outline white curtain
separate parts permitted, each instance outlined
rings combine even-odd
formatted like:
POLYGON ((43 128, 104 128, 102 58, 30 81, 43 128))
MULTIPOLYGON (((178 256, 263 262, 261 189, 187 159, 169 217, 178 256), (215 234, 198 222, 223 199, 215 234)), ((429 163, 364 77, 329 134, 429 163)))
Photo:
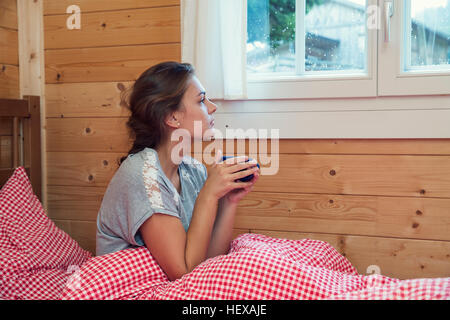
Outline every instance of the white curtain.
POLYGON ((206 90, 208 98, 230 100, 247 98, 246 57, 247 15, 247 0, 181 0, 181 22, 182 62, 188 62, 194 65, 197 76, 206 90))

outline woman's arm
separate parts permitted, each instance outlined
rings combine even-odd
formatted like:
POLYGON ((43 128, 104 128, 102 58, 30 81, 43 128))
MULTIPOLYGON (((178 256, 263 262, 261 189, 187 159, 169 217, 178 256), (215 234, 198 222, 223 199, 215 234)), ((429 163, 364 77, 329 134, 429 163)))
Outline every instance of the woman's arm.
MULTIPOLYGON (((236 210, 239 201, 248 193, 253 190, 253 186, 259 178, 260 170, 256 165, 255 161, 247 162, 233 165, 231 161, 226 170, 232 173, 235 178, 229 178, 231 188, 219 197, 215 197, 204 189, 210 182, 208 178, 203 189, 200 192, 194 207, 194 213, 187 233, 186 250, 186 261, 188 268, 188 272, 192 271, 196 266, 208 258, 227 253, 232 239, 232 232, 236 210), (239 178, 248 176, 250 172, 254 174, 253 179, 248 182, 234 182, 239 178), (237 171, 241 168, 247 168, 247 170, 241 171, 237 171), (200 221, 195 221, 195 226, 191 226, 195 219, 200 221), (205 206, 205 210, 197 209, 205 206), (198 214, 196 210, 203 212, 198 214), (190 245, 189 241, 195 242, 190 245), (189 251, 190 248, 193 252, 189 251), (202 243, 196 243, 197 241, 202 243)), ((216 176, 216 172, 212 173, 212 180, 216 176)), ((239 160, 236 157, 234 161, 239 160)))
POLYGON ((234 219, 237 207, 237 203, 231 202, 224 197, 219 200, 218 211, 214 225, 208 250, 206 258, 209 258, 224 254, 226 254, 229 250, 230 243, 232 239, 232 235, 234 223, 234 219))
POLYGON ((142 224, 139 230, 146 246, 150 251, 166 274, 171 281, 176 280, 192 270, 205 259, 216 214, 218 205, 218 201, 211 197, 205 192, 200 191, 194 206, 192 218, 187 233, 184 229, 180 219, 169 215, 157 213, 154 214, 142 224))
POLYGON ((218 211, 212 232, 211 241, 208 248, 207 259, 218 255, 226 254, 229 250, 231 242, 235 216, 238 203, 241 199, 253 189, 253 186, 259 178, 259 169, 254 174, 253 178, 250 182, 250 186, 241 189, 233 190, 219 200, 218 211))
MULTIPOLYGON (((212 165, 210 173, 203 187, 198 194, 193 210, 192 218, 186 233, 179 218, 161 213, 155 213, 142 224, 139 230, 146 246, 151 252, 170 280, 175 280, 192 271, 195 267, 206 259, 220 199, 225 196, 230 198, 236 202, 245 192, 240 191, 236 193, 230 192, 236 189, 251 191, 252 182, 233 182, 250 174, 255 173, 255 169, 246 169, 251 165, 247 163, 229 163, 212 165)), ((232 224, 228 219, 235 214, 229 215, 226 208, 217 229, 220 240, 224 238, 223 233, 229 227, 222 227, 232 224)), ((221 244, 217 250, 223 250, 224 244, 221 244)), ((230 206, 223 206, 229 209, 230 206)))
POLYGON ((202 189, 199 194, 195 203, 191 220, 186 236, 186 240, 185 259, 187 268, 187 272, 191 272, 196 266, 205 260, 209 244, 214 223, 218 209, 218 201, 216 198, 208 196, 208 194, 202 189))

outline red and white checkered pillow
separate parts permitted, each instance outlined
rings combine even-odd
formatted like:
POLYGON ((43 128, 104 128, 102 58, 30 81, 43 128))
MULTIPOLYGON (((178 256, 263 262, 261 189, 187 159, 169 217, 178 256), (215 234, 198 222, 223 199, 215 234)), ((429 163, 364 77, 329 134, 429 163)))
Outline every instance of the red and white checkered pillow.
POLYGON ((74 270, 92 257, 91 253, 82 249, 70 236, 60 229, 47 217, 39 200, 34 194, 24 167, 18 167, 0 191, 0 299, 58 299, 69 277, 74 270))

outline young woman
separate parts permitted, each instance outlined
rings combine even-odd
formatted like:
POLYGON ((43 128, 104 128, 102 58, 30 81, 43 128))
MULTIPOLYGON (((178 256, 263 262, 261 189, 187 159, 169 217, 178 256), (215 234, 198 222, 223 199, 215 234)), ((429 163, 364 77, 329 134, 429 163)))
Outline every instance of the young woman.
POLYGON ((146 246, 150 251, 170 280, 174 280, 191 271, 199 264, 208 258, 228 253, 237 204, 252 188, 259 176, 259 169, 254 162, 245 162, 249 157, 240 157, 230 158, 223 162, 219 161, 220 151, 208 173, 204 164, 185 154, 180 155, 182 162, 178 164, 172 160, 172 149, 180 142, 171 140, 172 131, 183 128, 188 131, 192 140, 202 139, 204 132, 213 126, 213 114, 218 107, 207 99, 205 90, 194 73, 193 67, 188 63, 164 62, 149 68, 135 82, 130 95, 128 105, 131 113, 127 124, 134 139, 133 145, 127 156, 120 159, 120 165, 110 182, 104 196, 97 220, 96 254, 101 255, 136 246, 146 246), (194 121, 200 121, 202 126, 201 136, 194 128, 194 121), (254 173, 253 179, 248 182, 235 181, 254 173))

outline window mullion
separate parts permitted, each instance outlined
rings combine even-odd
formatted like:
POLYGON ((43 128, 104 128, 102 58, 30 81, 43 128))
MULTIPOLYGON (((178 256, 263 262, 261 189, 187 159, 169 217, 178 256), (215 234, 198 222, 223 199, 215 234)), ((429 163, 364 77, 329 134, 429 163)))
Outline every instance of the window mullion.
POLYGON ((401 34, 399 38, 400 44, 399 43, 400 51, 400 73, 406 72, 404 70, 409 70, 411 66, 411 9, 411 5, 410 1, 403 1, 403 18, 400 23, 402 27, 400 28, 401 34))
POLYGON ((296 0, 296 13, 295 45, 296 67, 296 71, 297 75, 304 75, 305 73, 305 13, 305 4, 306 0, 296 0))

